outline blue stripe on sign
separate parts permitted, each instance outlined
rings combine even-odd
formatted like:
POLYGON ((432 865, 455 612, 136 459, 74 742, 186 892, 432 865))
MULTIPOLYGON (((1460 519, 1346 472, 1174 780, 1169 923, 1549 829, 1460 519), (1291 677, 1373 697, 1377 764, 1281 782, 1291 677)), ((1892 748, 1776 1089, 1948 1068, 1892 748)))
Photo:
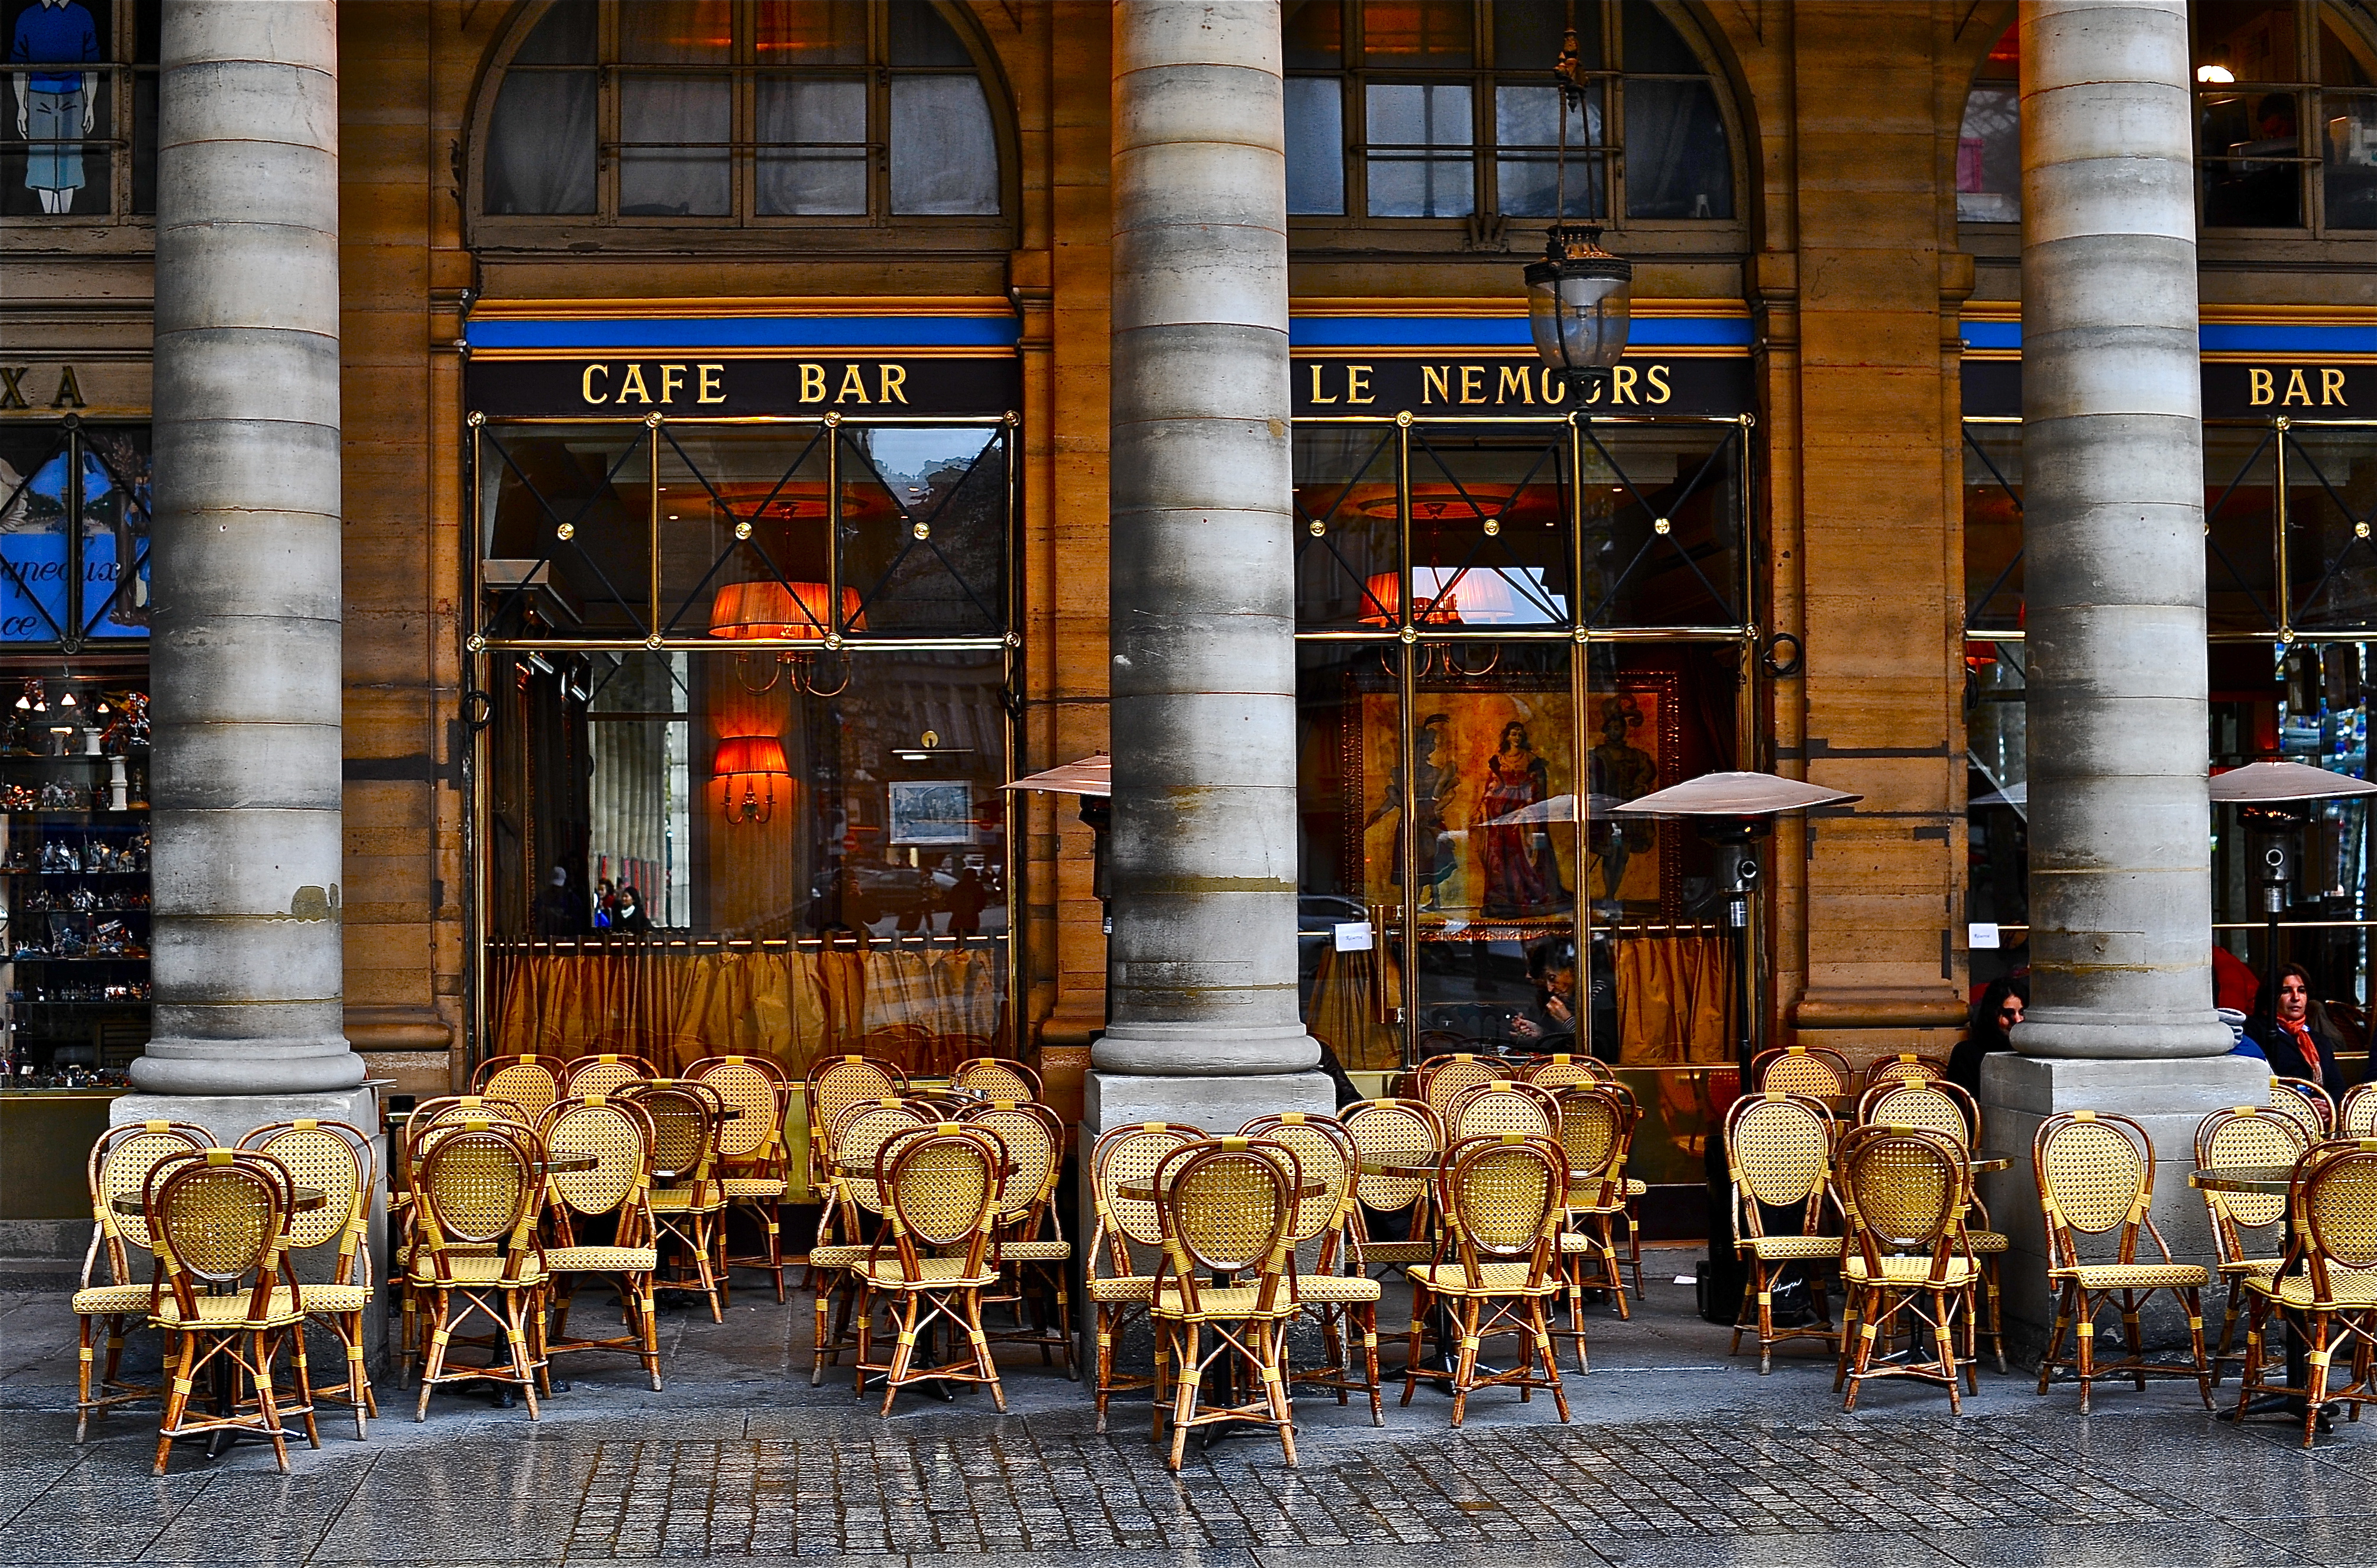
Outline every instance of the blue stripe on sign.
MULTIPOLYGON (((1503 351, 1533 349, 1529 322, 1523 317, 1297 317, 1290 322, 1290 346, 1304 349, 1421 347, 1503 351)), ((1730 317, 1638 317, 1631 322, 1629 342, 1633 349, 1696 347, 1748 347, 1751 341, 1749 320, 1730 317)))
MULTIPOLYGON (((2377 328, 2333 324, 2224 323, 2200 326, 2200 350, 2206 353, 2236 353, 2299 356, 2324 353, 2377 353, 2377 328)), ((2020 349, 2022 342, 2021 323, 2003 321, 1966 321, 1962 324, 1962 339, 1966 349, 2020 349)))
POLYGON ((1020 323, 1012 317, 766 317, 608 319, 492 319, 469 322, 465 334, 472 348, 693 351, 715 349, 844 350, 848 349, 1012 347, 1020 339, 1020 323))

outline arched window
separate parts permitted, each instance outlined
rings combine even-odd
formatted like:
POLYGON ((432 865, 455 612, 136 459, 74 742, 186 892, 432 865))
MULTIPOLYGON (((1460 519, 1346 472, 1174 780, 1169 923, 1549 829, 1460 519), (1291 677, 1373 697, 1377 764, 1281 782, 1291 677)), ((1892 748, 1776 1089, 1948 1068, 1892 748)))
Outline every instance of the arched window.
POLYGON ((1977 70, 1965 102, 1959 135, 1956 168, 1957 214, 1960 222, 2019 222, 2021 216, 2018 73, 2018 27, 2009 27, 1977 70))
POLYGON ((1714 74, 1688 41, 1669 6, 1642 0, 1289 0, 1284 19, 1290 215, 1373 220, 1552 216, 1563 204, 1556 174, 1562 114, 1552 75, 1567 29, 1574 28, 1587 87, 1583 108, 1568 112, 1565 215, 1605 221, 1728 220, 1735 216, 1735 162, 1714 74))
POLYGON ((895 219, 997 218, 1004 209, 997 122, 978 59, 938 5, 870 5, 862 0, 640 0, 632 6, 555 0, 532 23, 503 68, 483 123, 477 212, 485 218, 668 225, 869 224, 895 219))

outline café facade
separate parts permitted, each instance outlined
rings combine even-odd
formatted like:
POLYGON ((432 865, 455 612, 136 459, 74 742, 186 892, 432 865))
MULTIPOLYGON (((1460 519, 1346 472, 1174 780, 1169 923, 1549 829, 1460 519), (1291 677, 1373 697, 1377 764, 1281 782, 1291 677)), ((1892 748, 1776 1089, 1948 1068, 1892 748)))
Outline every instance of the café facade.
MULTIPOLYGON (((380 0, 340 11, 347 1035, 377 1076, 431 1093, 500 1051, 771 1054, 1016 1052, 1074 1095, 1105 1011, 1096 806, 1005 784, 1106 748, 1110 42, 1104 6, 842 0, 380 0)), ((1687 1211, 1745 993, 1770 1039, 1946 1054, 1977 985, 2023 969, 2025 904, 2018 83, 2012 4, 1750 0, 1292 0, 1284 7, 1299 726, 1299 976, 1306 1024, 1363 1083, 1455 1042, 1512 1042, 1555 995, 1646 1108, 1636 1169, 1687 1211), (1686 828, 1611 818, 1607 807, 1712 769, 1780 771, 1865 797, 1775 827, 1744 936, 1730 929, 1714 852, 1686 828), (1628 350, 1588 401, 1536 353, 1522 271, 1562 210, 1634 267, 1628 350), (1582 99, 1565 109, 1551 71, 1573 29, 1582 99)), ((157 9, 146 0, 81 0, 95 18, 97 112, 74 169, 20 138, 0 150, 9 296, 0 303, 0 628, 11 809, 7 1047, 20 1076, 122 1068, 146 1041, 141 733, 46 715, 144 708, 157 9)), ((2211 736, 2216 764, 2281 756, 2365 774, 2377 595, 2377 15, 2348 0, 2196 5, 2211 736)), ((2371 966, 2366 808, 2335 803, 2314 821, 2288 916, 2323 997, 2367 1045, 2371 966)), ((2242 836, 2213 821, 2219 940, 2250 964, 2267 958, 2242 836)))

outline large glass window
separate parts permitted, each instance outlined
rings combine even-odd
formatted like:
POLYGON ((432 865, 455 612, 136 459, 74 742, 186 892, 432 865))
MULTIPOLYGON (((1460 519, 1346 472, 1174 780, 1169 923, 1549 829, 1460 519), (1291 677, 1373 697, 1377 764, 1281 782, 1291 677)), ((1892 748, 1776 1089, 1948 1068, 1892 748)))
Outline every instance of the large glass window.
POLYGON ((1013 867, 1004 784, 1009 774, 1012 427, 1004 421, 559 423, 486 419, 477 431, 480 605, 473 710, 485 717, 480 878, 487 948, 487 1049, 632 1050, 670 1063, 726 1050, 770 1055, 799 1071, 820 1051, 862 1050, 925 1068, 1008 1047, 1013 867))
MULTIPOLYGON (((2215 769, 2284 759, 2367 778, 2371 691, 2377 671, 2377 421, 2207 422, 2204 432, 2210 759, 2215 769)), ((1979 939, 1971 958, 1974 984, 2025 971, 2027 962, 2025 682, 2020 423, 2010 419, 1971 419, 1965 428, 1966 715, 1971 870, 1967 909, 1979 939)), ((2336 801, 2311 810, 2280 952, 2312 966, 2320 996, 2356 1050, 2367 1039, 2372 927, 2364 805, 2336 801)), ((2215 917, 2223 997, 2233 1000, 2270 957, 2255 831, 2231 808, 2217 808, 2213 818, 2215 917)))
POLYGON ((146 426, 86 425, 78 422, 0 426, 0 644, 57 644, 70 651, 91 641, 148 636, 150 513, 149 432, 146 426))
POLYGON ((598 6, 590 0, 555 0, 512 54, 487 114, 481 166, 480 212, 491 218, 579 218, 605 222, 699 220, 725 224, 801 220, 997 217, 1003 208, 997 130, 977 60, 938 5, 878 6, 854 0, 639 0, 636 5, 598 6))
POLYGON ((0 218, 18 220, 49 218, 88 221, 154 212, 159 0, 7 0, 0 7, 0 34, 7 47, 6 112, 0 114, 0 218))
POLYGON ((1387 220, 1566 216, 1611 221, 1733 218, 1733 160, 1714 75, 1689 44, 1668 7, 1647 0, 1290 0, 1284 21, 1291 215, 1387 220), (1568 30, 1574 29, 1585 92, 1564 114, 1553 74, 1568 30), (1564 190, 1557 155, 1564 138, 1568 151, 1564 190))
POLYGON ((2018 222, 2021 216, 2018 71, 2019 30, 2010 26, 1977 70, 1966 98, 1959 133, 1956 169, 1958 219, 1966 222, 2018 222))
POLYGON ((2204 0, 2191 8, 2193 19, 2195 102, 2203 222, 2208 227, 2352 231, 2377 228, 2377 21, 2366 6, 2319 0, 2204 0))

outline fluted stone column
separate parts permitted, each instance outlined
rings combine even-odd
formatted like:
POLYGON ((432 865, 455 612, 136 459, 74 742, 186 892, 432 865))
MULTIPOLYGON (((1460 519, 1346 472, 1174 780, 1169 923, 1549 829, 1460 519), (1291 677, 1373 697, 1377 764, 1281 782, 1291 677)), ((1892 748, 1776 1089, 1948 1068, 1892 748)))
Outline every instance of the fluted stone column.
POLYGON ((149 1096, 351 1095, 364 1071, 341 1033, 341 572, 336 13, 332 0, 164 0, 161 62, 153 441, 153 1039, 131 1072, 149 1096))
POLYGON ((1087 1118, 1096 1126, 1163 1114, 1217 1127, 1235 1113, 1329 1107, 1329 1081, 1313 1071, 1319 1049, 1299 1023, 1295 929, 1298 867, 1286 238, 1279 5, 1273 0, 1119 0, 1114 12, 1110 676, 1114 769, 1109 1027, 1094 1047, 1087 1118))
POLYGON ((2031 1008, 2013 1037, 2020 1054, 1986 1062, 1982 1095, 1990 1143, 2017 1161, 1990 1194, 2016 1251, 2004 1268, 2008 1318, 2030 1338, 2043 1338, 2048 1315, 2040 1217, 2027 1156, 2041 1118, 2081 1107, 2138 1116, 2164 1159, 2154 1217, 2177 1252, 2202 1262, 2210 1251, 2203 1206, 2180 1176, 2204 1110, 2265 1098, 2264 1064, 2228 1056, 2232 1036, 2213 1012, 2202 440, 2188 21, 2184 0, 2025 0, 2021 9, 2024 466, 2027 608, 2031 1008))

